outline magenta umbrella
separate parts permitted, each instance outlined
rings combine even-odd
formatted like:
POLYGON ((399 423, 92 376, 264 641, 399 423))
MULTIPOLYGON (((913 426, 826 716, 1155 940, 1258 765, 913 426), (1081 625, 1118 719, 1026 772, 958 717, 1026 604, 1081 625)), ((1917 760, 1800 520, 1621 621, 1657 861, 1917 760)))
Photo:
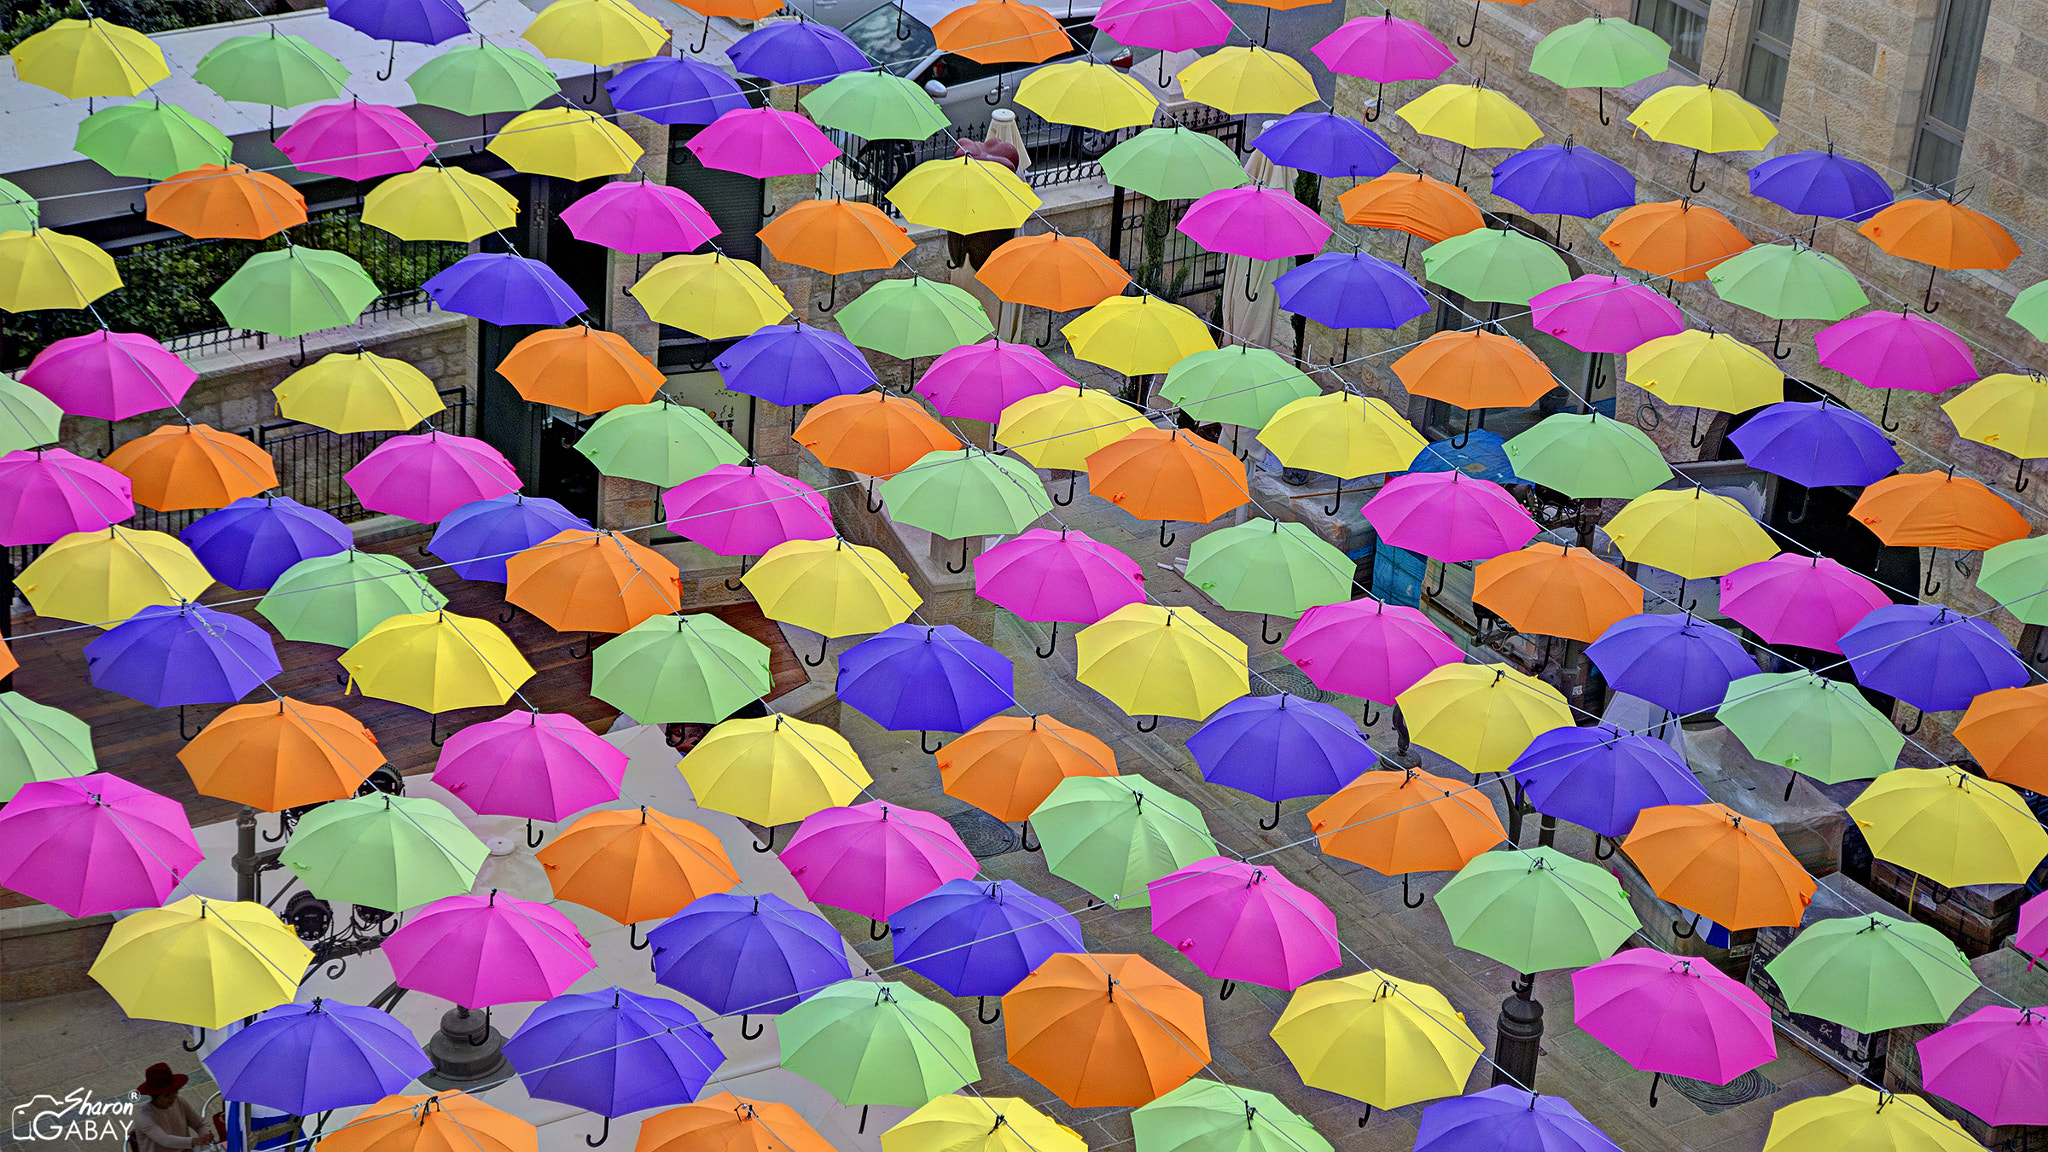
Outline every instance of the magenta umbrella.
POLYGON ((980 867, 949 822, 926 811, 874 801, 854 806, 826 808, 806 818, 779 858, 811 900, 866 916, 878 924, 948 881, 974 877, 980 867))
POLYGON ((1657 1081, 1666 1074, 1722 1084, 1777 1057, 1770 1010, 1756 993, 1699 958, 1673 956, 1650 948, 1624 951, 1572 974, 1575 1023, 1636 1069, 1655 1072, 1650 1096, 1654 1104, 1657 1081))
POLYGON ((1351 602, 1313 607, 1304 613, 1281 650, 1319 688, 1392 707, 1398 696, 1435 668, 1464 661, 1464 652, 1417 609, 1363 598, 1351 602))
POLYGON ((1891 390, 1902 389, 1932 394, 1976 382, 1978 375, 1970 347, 1955 332, 1917 312, 1906 310, 1899 313, 1872 312, 1842 320, 1819 330, 1814 337, 1820 365, 1844 374, 1871 388, 1888 390, 1879 421, 1887 424, 1891 390))
POLYGON ((1448 563, 1488 559, 1523 547, 1541 529, 1507 490, 1494 482, 1468 477, 1456 469, 1445 472, 1409 473, 1389 479, 1363 509, 1363 514, 1379 533, 1381 542, 1448 563))
POLYGON ((1876 584, 1830 558, 1783 553, 1738 569, 1720 578, 1720 611, 1758 635, 1765 643, 1793 645, 1841 654, 1840 638, 1870 612, 1893 603, 1876 584))
POLYGON ((466 503, 498 497, 521 489, 521 479, 508 461, 493 447, 479 439, 436 432, 420 435, 398 435, 385 440, 343 477, 367 510, 406 517, 420 523, 434 523, 466 503))
POLYGON ((0 811, 0 883, 77 918, 163 904, 180 880, 204 859, 181 803, 102 771, 71 778, 25 783, 0 811))
POLYGON ((1334 73, 1356 76, 1381 84, 1420 79, 1435 79, 1457 63, 1457 57, 1422 24, 1392 16, 1390 8, 1378 16, 1363 16, 1349 20, 1311 47, 1311 51, 1334 73))
POLYGON ((415 170, 435 148, 434 140, 398 107, 364 103, 352 98, 349 102, 320 105, 305 112, 276 139, 276 147, 301 171, 359 181, 415 170))
POLYGON ((130 481, 125 475, 101 463, 82 458, 62 448, 15 451, 0 457, 0 545, 14 546, 52 543, 71 532, 103 530, 134 515, 130 481))
POLYGON ((1195 862, 1149 883, 1153 935, 1178 949, 1205 974, 1225 981, 1218 998, 1227 998, 1239 981, 1288 991, 1339 965, 1342 959, 1334 914, 1319 900, 1274 869, 1217 856, 1195 862))
POLYGON ((2032 957, 2035 963, 2048 957, 2048 893, 2043 893, 2029 899, 2020 908, 2016 933, 2012 942, 2014 948, 2032 957))
POLYGON ((69 414, 113 421, 178 405, 198 374, 152 337, 136 333, 119 333, 103 330, 54 341, 37 354, 20 376, 20 381, 44 395, 69 414))
POLYGON ((382 946, 400 987, 433 995, 467 1008, 553 999, 595 967, 588 944, 564 914, 547 905, 515 898, 493 889, 486 895, 466 894, 444 897, 413 911, 406 922, 382 946))
POLYGON ((1142 568, 1127 555, 1078 531, 1033 528, 974 558, 975 594, 1031 622, 1052 622, 1053 631, 1046 648, 1035 653, 1043 659, 1052 655, 1059 622, 1093 624, 1119 608, 1145 600, 1142 568))
POLYGON ((557 822, 576 812, 618 799, 629 756, 596 734, 571 714, 518 712, 468 726, 447 739, 440 752, 432 779, 478 813, 527 818, 529 846, 538 846, 531 829, 533 819, 557 822))
POLYGON ((1330 225, 1286 191, 1277 191, 1256 184, 1210 192, 1191 204, 1177 228, 1209 251, 1262 260, 1311 255, 1320 251, 1332 232, 1330 225))
POLYGON ((1225 44, 1234 26, 1228 14, 1210 0, 1105 0, 1091 22, 1120 45, 1158 49, 1164 53, 1225 44))
POLYGON ((757 556, 790 539, 831 539, 835 534, 829 504, 823 496, 804 483, 757 465, 718 465, 664 493, 661 502, 670 528, 721 556, 757 556))
POLYGON ((1035 345, 993 340, 959 346, 938 356, 913 388, 928 399, 941 416, 996 423, 1010 403, 1060 387, 1079 387, 1078 382, 1065 374, 1035 345))
POLYGON ((694 252, 719 233, 721 229, 699 202, 684 190, 642 180, 607 183, 569 205, 559 214, 573 236, 581 240, 629 254, 694 252))
POLYGON ((1988 1005, 1918 1041, 1924 1088, 1954 1103, 1994 1126, 2048 1124, 2048 1015, 2039 1009, 1988 1005))
POLYGON ((840 151, 808 118, 792 113, 765 107, 729 110, 686 142, 686 147, 706 166, 764 179, 783 175, 816 174, 840 155, 840 151))
POLYGON ((1652 339, 1682 332, 1685 320, 1675 304, 1643 284, 1634 283, 1619 276, 1587 274, 1539 293, 1530 299, 1532 326, 1584 352, 1624 354, 1652 339))

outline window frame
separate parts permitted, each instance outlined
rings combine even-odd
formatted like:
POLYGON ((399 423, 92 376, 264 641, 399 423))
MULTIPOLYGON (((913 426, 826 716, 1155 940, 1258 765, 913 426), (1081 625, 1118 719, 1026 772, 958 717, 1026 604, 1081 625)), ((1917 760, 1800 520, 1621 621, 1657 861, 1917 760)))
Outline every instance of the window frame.
MULTIPOLYGON (((1699 18, 1702 25, 1702 57, 1704 52, 1705 34, 1711 15, 1711 0, 1633 0, 1630 16, 1630 22, 1646 28, 1654 27, 1645 15, 1656 6, 1662 5, 1682 10, 1699 18)), ((1700 74, 1702 62, 1700 58, 1689 59, 1680 55, 1680 46, 1674 41, 1670 60, 1673 65, 1695 76, 1700 74)))
POLYGON ((1984 45, 1988 30, 1988 0, 1983 7, 1983 23, 1976 31, 1968 97, 1962 105, 1964 123, 1956 126, 1936 117, 1933 108, 1937 90, 1943 78, 1942 66, 1950 38, 1959 32, 1955 19, 1958 0, 1942 0, 1936 17, 1935 36, 1919 101, 1911 150, 1906 167, 1908 187, 1953 195, 1961 170, 1961 153, 1967 139, 1968 116, 1974 104, 1974 91, 1981 65, 1984 45), (1952 146, 1956 153, 1957 170, 1938 180, 1925 179, 1918 173, 1930 136, 1952 146))
MULTIPOLYGON (((1763 17, 1766 4, 1773 0, 1752 0, 1750 11, 1748 49, 1744 59, 1741 96, 1775 118, 1781 117, 1784 97, 1782 83, 1774 100, 1765 100, 1764 94, 1753 90, 1757 72, 1752 63, 1758 50, 1780 59, 1788 79, 1793 47, 1792 39, 1782 40, 1763 29, 1763 17)), ((1796 27, 1800 12, 1800 0, 1778 0, 1791 6, 1791 21, 1796 37, 1796 27)))

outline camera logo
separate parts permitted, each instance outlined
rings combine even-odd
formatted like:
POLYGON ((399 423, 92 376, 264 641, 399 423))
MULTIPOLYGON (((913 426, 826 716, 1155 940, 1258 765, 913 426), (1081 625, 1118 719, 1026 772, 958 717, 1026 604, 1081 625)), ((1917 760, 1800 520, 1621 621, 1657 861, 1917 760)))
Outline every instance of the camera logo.
POLYGON ((76 1088, 63 1097, 39 1093, 26 1102, 14 1105, 11 1111, 10 1134, 14 1140, 24 1142, 62 1142, 74 1145, 123 1142, 133 1124, 135 1103, 134 1099, 95 1100, 90 1088, 76 1088))

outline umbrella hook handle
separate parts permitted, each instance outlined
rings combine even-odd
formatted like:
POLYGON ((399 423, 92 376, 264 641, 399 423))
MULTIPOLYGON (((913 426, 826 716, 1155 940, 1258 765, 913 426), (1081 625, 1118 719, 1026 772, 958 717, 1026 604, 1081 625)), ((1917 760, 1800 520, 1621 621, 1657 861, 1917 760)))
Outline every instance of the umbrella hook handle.
POLYGON ((1254 284, 1258 277, 1252 274, 1250 269, 1247 269, 1247 274, 1244 281, 1243 294, 1246 301, 1255 304, 1259 298, 1259 294, 1253 290, 1254 284))
POLYGON ((197 1052, 206 1042, 207 1029, 199 1027, 196 1041, 181 1041, 180 1046, 183 1051, 190 1052, 197 1052))
POLYGON ((588 1147, 595 1148, 601 1145, 608 1139, 609 1133, 610 1116, 604 1116, 602 1126, 599 1133, 594 1136, 586 1134, 585 1142, 588 1147))
POLYGON ((1269 635, 1267 631, 1269 616, 1262 614, 1261 629, 1261 640, 1268 645, 1273 645, 1282 642, 1286 637, 1284 632, 1277 635, 1269 635))
POLYGON ((1923 313, 1932 314, 1939 309, 1941 303, 1933 300, 1932 294, 1938 269, 1930 264, 1930 271, 1927 286, 1923 295, 1923 313))
POLYGON ((693 54, 702 54, 708 43, 708 37, 711 26, 711 17, 707 12, 703 29, 698 43, 690 47, 689 51, 693 54))
POLYGON ((645 950, 650 946, 651 940, 640 935, 638 923, 629 924, 629 945, 634 950, 645 950))
POLYGON ((1796 512, 1787 515, 1786 520, 1788 524, 1798 524, 1803 522, 1809 513, 1812 493, 1812 489, 1808 487, 1796 512))
POLYGON ((1707 441, 1701 432, 1701 419, 1704 409, 1695 408, 1695 418, 1690 437, 1690 446, 1696 448, 1701 447, 1707 441))
POLYGON ((1439 561, 1439 575, 1434 588, 1426 590, 1425 594, 1433 597, 1439 595, 1443 592, 1449 565, 1439 561))
POLYGON ((1426 892, 1416 894, 1414 898, 1410 899, 1410 873, 1402 873, 1402 880, 1403 895, 1402 899, 1404 907, 1412 909, 1417 908, 1427 901, 1428 896, 1426 892))
POLYGON ((1649 1096, 1649 1106, 1654 1109, 1657 1106, 1658 1100, 1657 1092, 1661 1079, 1661 1072, 1653 1074, 1653 1081, 1649 1096))
POLYGON ((1902 735, 1910 737, 1916 734, 1924 722, 1925 712, 1916 710, 1916 715, 1910 725, 1900 724, 1899 729, 1902 735))
POLYGON ((1938 550, 1930 557, 1929 574, 1923 586, 1922 596, 1931 597, 1936 594, 1943 585, 1943 582, 1934 578, 1936 567, 1935 561, 1938 560, 1938 550))
POLYGON ((268 832, 262 833, 262 838, 265 843, 276 843, 285 839, 290 832, 284 812, 279 812, 278 817, 278 827, 275 834, 268 832))
POLYGON ((816 657, 804 656, 803 661, 807 667, 816 667, 821 665, 825 660, 830 638, 821 635, 821 643, 816 657))
POLYGON ((836 306, 837 275, 833 274, 830 280, 830 287, 826 300, 816 308, 820 314, 831 312, 836 306))
POLYGON ((1780 318, 1774 338, 1772 352, 1774 358, 1780 360, 1788 359, 1794 348, 1782 344, 1782 339, 1784 332, 1786 321, 1780 318))
POLYGON ((969 560, 969 541, 963 538, 961 545, 960 561, 957 567, 950 562, 945 565, 945 569, 948 573, 957 574, 962 573, 966 570, 969 560))
POLYGON ((1228 1000, 1237 988, 1237 982, 1233 980, 1224 980, 1218 990, 1218 997, 1219 1001, 1228 1000))
POLYGON ((185 724, 186 706, 181 704, 179 707, 179 730, 181 738, 188 741, 194 738, 198 733, 187 733, 185 724))
POLYGON ((1156 714, 1151 717, 1149 726, 1144 722, 1139 722, 1136 726, 1138 732, 1145 733, 1149 733, 1157 730, 1160 716, 1156 714))
POLYGON ((1700 916, 1696 913, 1693 920, 1687 923, 1674 920, 1672 924, 1674 937, 1678 939, 1691 939, 1697 936, 1697 924, 1700 916))
POLYGON ((1596 89, 1596 109, 1600 123, 1604 126, 1609 126, 1612 122, 1611 118, 1605 110, 1604 101, 1604 87, 1596 89))
POLYGON ((571 645, 567 655, 573 660, 580 660, 589 658, 591 633, 587 631, 583 643, 583 651, 579 654, 575 649, 575 645, 571 645))
POLYGON ((992 107, 1000 106, 1003 98, 1003 89, 1004 73, 999 72, 997 84, 990 94, 983 96, 984 103, 992 107))
POLYGON ((1155 82, 1157 87, 1162 91, 1168 89, 1172 83, 1172 78, 1167 75, 1166 63, 1167 52, 1163 51, 1158 52, 1159 76, 1155 82))
POLYGON ((1480 12, 1481 0, 1474 0, 1474 5, 1471 24, 1467 34, 1455 42, 1457 46, 1463 48, 1470 47, 1476 39, 1476 30, 1480 12))
POLYGON ((1323 507, 1324 514, 1333 516, 1337 515, 1341 508, 1343 493, 1343 477, 1338 477, 1336 481, 1331 504, 1323 507))
POLYGON ((1034 649, 1034 654, 1041 659, 1050 658, 1056 647, 1058 621, 1052 621, 1052 629, 1045 647, 1041 649, 1034 649))
POLYGON ((294 369, 304 366, 307 361, 307 356, 305 346, 305 338, 302 334, 298 339, 299 351, 297 356, 287 361, 288 366, 294 369))
POLYGON ((2027 464, 2027 460, 2021 459, 2018 464, 2013 483, 2013 489, 2016 493, 2026 491, 2031 484, 2030 479, 2026 476, 2025 471, 2027 464))
POLYGON ((898 41, 908 41, 914 34, 914 29, 905 27, 903 22, 904 8, 900 0, 897 6, 897 20, 895 30, 895 34, 898 41))
POLYGON ((1031 852, 1037 852, 1041 851, 1042 846, 1039 842, 1032 839, 1030 824, 1028 819, 1021 823, 1020 827, 1019 844, 1024 851, 1031 852))
POLYGON ((1373 1113, 1373 1107, 1367 1103, 1364 1114, 1359 1119, 1357 1123, 1358 1127, 1362 1128, 1366 1127, 1373 1113))
POLYGON ((1700 150, 1695 149, 1692 159, 1687 179, 1689 188, 1692 193, 1696 194, 1705 190, 1707 186, 1705 181, 1697 178, 1700 150))
MULTIPOLYGON (((1258 827, 1262 830, 1274 830, 1278 827, 1281 814, 1281 802, 1275 800, 1271 822, 1262 819, 1258 823, 1258 827)), ((1227 994, 1219 997, 1220 998, 1227 998, 1227 994)))
POLYGON ((1604 860, 1611 859, 1619 848, 1620 841, 1615 838, 1595 835, 1594 854, 1596 860, 1604 860))
POLYGON ((1371 103, 1368 110, 1361 114, 1361 118, 1364 123, 1372 123, 1377 121, 1381 114, 1384 95, 1384 83, 1378 83, 1375 98, 1371 103))
POLYGON ((433 713, 430 720, 430 743, 435 747, 441 747, 446 741, 448 737, 438 735, 438 713, 433 713))
POLYGON ((881 511, 883 506, 882 502, 874 499, 874 481, 870 478, 865 509, 871 514, 881 511))
POLYGON ((1177 537, 1177 532, 1169 534, 1167 530, 1168 521, 1162 520, 1160 524, 1160 547, 1169 549, 1177 537))
POLYGON ((381 82, 391 79, 395 66, 396 39, 391 42, 390 52, 385 68, 376 74, 375 78, 381 82))
POLYGON ((1361 713, 1361 723, 1363 728, 1372 728, 1381 720, 1383 714, 1374 712, 1371 703, 1367 702, 1361 713))
POLYGON ((944 747, 943 741, 937 746, 929 745, 929 731, 920 731, 920 750, 927 755, 933 755, 944 747))
POLYGON ((578 98, 587 106, 594 104, 597 98, 599 89, 599 69, 594 65, 590 77, 590 95, 578 98))
POLYGON ((887 938, 890 933, 890 926, 884 921, 878 921, 871 919, 868 937, 872 941, 879 941, 887 938), (880 929, 878 934, 876 928, 880 929))
POLYGON ((1047 315, 1046 337, 1043 341, 1034 340, 1033 342, 1037 347, 1046 348, 1051 346, 1055 337, 1054 314, 1048 310, 1047 315))
POLYGON ((1902 425, 1888 421, 1889 407, 1894 389, 1886 389, 1884 401, 1880 414, 1879 425, 1885 432, 1897 432, 1902 425))
POLYGON ((1077 492, 1079 470, 1071 470, 1066 494, 1063 499, 1057 496, 1051 497, 1051 502, 1056 506, 1064 507, 1072 504, 1077 492))
POLYGON ((504 624, 510 623, 516 615, 516 608, 508 606, 506 612, 497 616, 497 622, 504 624))
POLYGON ((765 844, 756 842, 752 847, 756 853, 766 853, 773 850, 776 837, 776 827, 771 826, 768 831, 768 836, 765 844))
POLYGON ((747 1027, 748 1019, 748 1014, 743 1014, 741 1019, 740 1032, 742 1039, 751 1040, 759 1038, 765 1030, 765 1025, 756 1026, 750 1032, 747 1027))
POLYGON ((526 843, 529 848, 536 848, 540 846, 545 838, 545 830, 536 836, 533 819, 529 818, 526 822, 526 843))
POLYGON ((1000 1020, 1002 1013, 1000 998, 998 1004, 996 1013, 993 1017, 986 1014, 986 996, 978 997, 977 1012, 977 1020, 985 1025, 995 1023, 1000 1020))

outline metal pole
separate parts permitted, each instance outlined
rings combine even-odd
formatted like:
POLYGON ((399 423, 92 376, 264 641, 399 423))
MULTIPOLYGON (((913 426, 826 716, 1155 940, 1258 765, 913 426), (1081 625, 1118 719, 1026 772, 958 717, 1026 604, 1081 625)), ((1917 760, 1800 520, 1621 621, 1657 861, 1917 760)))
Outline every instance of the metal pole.
POLYGON ((1542 1004, 1533 999, 1534 974, 1524 974, 1515 986, 1515 995, 1503 1000, 1497 1024, 1498 1035, 1491 1086, 1512 1084, 1529 1091, 1534 1091, 1540 1042, 1544 1029, 1542 1004))
POLYGON ((1125 189, 1120 186, 1112 186, 1111 206, 1107 255, 1113 260, 1121 262, 1125 193, 1125 189))

